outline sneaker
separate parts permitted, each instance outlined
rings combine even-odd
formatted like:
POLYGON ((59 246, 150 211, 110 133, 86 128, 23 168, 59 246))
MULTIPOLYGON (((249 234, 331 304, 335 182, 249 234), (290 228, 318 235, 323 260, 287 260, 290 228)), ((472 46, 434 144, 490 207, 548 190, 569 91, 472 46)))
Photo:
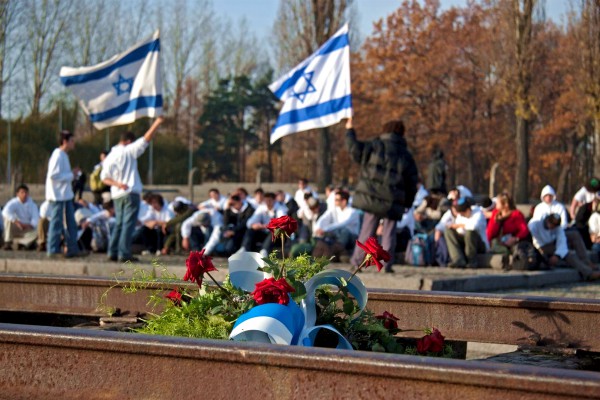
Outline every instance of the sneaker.
POLYGON ((10 243, 5 243, 3 247, 3 250, 7 251, 11 251, 13 250, 12 243, 8 242, 10 243))
POLYGON ((162 251, 160 250, 158 250, 155 252, 155 256, 158 256, 162 255, 162 251))
POLYGON ((118 260, 117 256, 110 256, 105 260, 108 262, 118 262, 118 260))
POLYGON ((594 271, 587 277, 587 281, 595 281, 600 279, 600 271, 594 271))
POLYGON ((148 250, 143 250, 141 253, 142 256, 146 256, 151 254, 152 253, 148 250))

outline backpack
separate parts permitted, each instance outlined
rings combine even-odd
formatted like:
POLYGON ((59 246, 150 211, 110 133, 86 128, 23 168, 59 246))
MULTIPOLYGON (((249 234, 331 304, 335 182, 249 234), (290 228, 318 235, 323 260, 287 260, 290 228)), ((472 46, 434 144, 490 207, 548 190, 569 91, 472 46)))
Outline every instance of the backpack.
POLYGON ((510 269, 515 270, 534 270, 538 269, 539 265, 539 254, 531 242, 525 241, 519 241, 514 248, 512 255, 512 259, 510 269))
POLYGON ((93 191, 102 191, 106 186, 102 181, 101 177, 100 176, 102 170, 102 166, 94 170, 90 175, 90 179, 89 183, 90 185, 90 189, 93 191))
POLYGON ((431 265, 433 257, 432 250, 431 252, 432 247, 428 238, 428 235, 420 233, 417 233, 412 237, 407 246, 405 254, 405 262, 407 265, 422 266, 431 265))

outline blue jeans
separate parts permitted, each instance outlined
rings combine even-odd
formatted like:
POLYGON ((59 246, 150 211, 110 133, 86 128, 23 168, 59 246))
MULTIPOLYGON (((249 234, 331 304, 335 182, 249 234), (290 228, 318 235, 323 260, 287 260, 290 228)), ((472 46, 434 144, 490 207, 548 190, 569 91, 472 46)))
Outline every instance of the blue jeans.
POLYGON ((65 201, 50 201, 48 208, 50 221, 48 230, 47 251, 48 254, 58 254, 62 253, 61 248, 61 238, 64 233, 65 242, 67 246, 67 255, 77 254, 79 250, 77 243, 77 227, 74 215, 74 204, 72 199, 65 201), (65 229, 63 221, 66 222, 66 231, 65 229))
POLYGON ((130 193, 130 194, 113 200, 115 209, 115 216, 116 222, 111 237, 108 253, 109 257, 113 258, 118 256, 119 259, 130 259, 132 255, 131 247, 132 249, 133 234, 137 222, 140 203, 140 194, 130 193))

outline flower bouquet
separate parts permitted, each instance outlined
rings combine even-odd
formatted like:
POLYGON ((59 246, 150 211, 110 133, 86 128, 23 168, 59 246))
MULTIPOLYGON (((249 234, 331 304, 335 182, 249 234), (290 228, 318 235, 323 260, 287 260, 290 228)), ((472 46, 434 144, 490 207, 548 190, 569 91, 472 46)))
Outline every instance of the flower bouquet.
MULTIPOLYGON (((377 316, 367 309, 367 290, 356 273, 374 264, 380 272, 383 266, 381 261, 388 261, 391 257, 379 244, 375 238, 370 238, 364 243, 356 242, 365 252, 364 260, 353 273, 343 270, 325 269, 329 261, 304 255, 291 259, 283 257, 285 240, 297 230, 297 222, 288 216, 272 219, 268 226, 273 240, 280 239, 282 246, 280 258, 276 252, 263 259, 258 253, 244 252, 229 257, 229 275, 223 283, 217 282, 210 273, 216 270, 210 257, 204 254, 204 250, 191 252, 186 262, 187 269, 183 279, 198 284, 198 291, 177 287, 165 296, 156 294, 152 299, 155 303, 161 303, 165 306, 159 314, 153 314, 137 332, 155 334, 259 342, 290 345, 323 347, 452 357, 452 346, 445 344, 443 335, 436 328, 424 329, 426 336, 409 345, 394 335, 405 330, 399 329, 399 319, 389 312, 377 316), (205 284, 205 277, 210 278, 215 286, 205 284)), ((126 289, 130 291, 151 285, 156 279, 147 275, 137 275, 126 289)))

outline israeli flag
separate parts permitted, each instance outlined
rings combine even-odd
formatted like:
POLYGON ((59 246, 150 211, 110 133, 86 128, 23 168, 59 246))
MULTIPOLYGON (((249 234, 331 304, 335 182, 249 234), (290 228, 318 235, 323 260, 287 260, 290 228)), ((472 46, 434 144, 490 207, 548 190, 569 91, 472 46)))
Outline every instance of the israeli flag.
POLYGON ((79 100, 82 107, 97 129, 102 129, 112 126, 128 124, 142 117, 154 117, 162 115, 162 87, 159 56, 160 48, 159 31, 156 31, 152 36, 142 42, 102 63, 92 66, 76 68, 68 67, 61 67, 60 76, 62 84, 70 88, 79 100))
POLYGON ((352 108, 350 70, 350 50, 347 23, 337 33, 321 46, 318 50, 288 73, 270 85, 269 89, 284 103, 270 137, 271 144, 283 136, 302 131, 333 125, 341 120, 352 116, 352 108))

